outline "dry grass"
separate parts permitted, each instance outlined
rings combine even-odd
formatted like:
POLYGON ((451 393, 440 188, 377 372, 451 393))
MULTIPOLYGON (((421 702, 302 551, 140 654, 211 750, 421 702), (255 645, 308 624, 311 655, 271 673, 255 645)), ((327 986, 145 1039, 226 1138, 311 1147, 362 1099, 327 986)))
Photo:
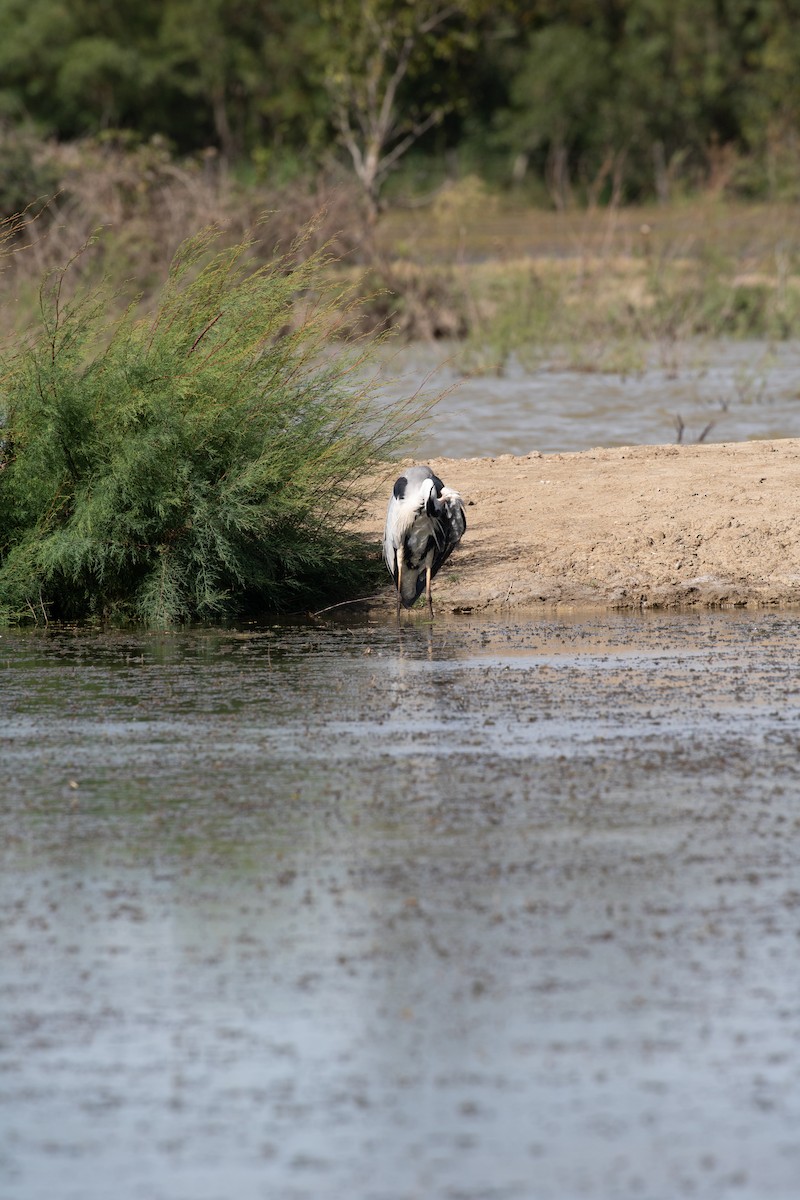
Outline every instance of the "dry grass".
POLYGON ((742 204, 703 195, 665 207, 598 208, 547 211, 500 199, 484 201, 478 193, 470 206, 454 202, 436 205, 429 217, 418 210, 395 210, 385 214, 379 229, 379 244, 386 253, 395 253, 422 262, 478 262, 488 259, 505 261, 523 258, 586 259, 643 258, 666 254, 674 259, 693 255, 712 246, 745 262, 773 265, 775 254, 798 248, 800 237, 795 204, 742 204))
POLYGON ((534 356, 565 345, 575 365, 606 362, 596 346, 658 340, 672 343, 700 335, 788 337, 800 334, 800 234, 793 205, 739 204, 708 195, 662 207, 573 209, 558 213, 534 209, 492 194, 474 177, 443 189, 427 207, 384 212, 375 230, 366 229, 353 187, 323 176, 279 189, 238 185, 211 155, 179 164, 158 141, 130 149, 112 140, 49 148, 62 187, 40 218, 26 220, 0 277, 0 301, 7 333, 25 327, 36 312, 42 276, 69 260, 100 227, 104 231, 73 276, 85 285, 107 278, 123 306, 139 295, 146 308, 160 287, 176 248, 199 228, 218 224, 232 243, 250 235, 266 210, 272 213, 256 252, 264 262, 290 246, 299 228, 313 220, 316 228, 304 254, 328 243, 346 280, 368 267, 362 288, 372 298, 363 318, 377 328, 394 328, 404 339, 455 339, 467 343, 472 362, 503 363, 510 352, 534 356))
POLYGON ((362 237, 353 189, 321 175, 295 188, 240 187, 212 155, 178 163, 158 140, 132 149, 112 142, 94 141, 49 147, 50 162, 60 183, 56 194, 33 202, 21 221, 12 252, 3 259, 0 292, 6 330, 23 327, 38 308, 38 292, 42 278, 68 261, 99 232, 90 253, 82 255, 79 268, 73 272, 76 283, 90 284, 105 277, 117 293, 121 307, 138 297, 147 308, 164 281, 177 248, 200 229, 213 225, 222 228, 231 245, 252 234, 267 212, 272 215, 262 231, 260 253, 265 260, 288 251, 301 229, 314 228, 303 244, 303 255, 312 254, 325 243, 333 254, 345 258, 355 253, 362 237))
POLYGON ((379 230, 378 245, 391 262, 394 277, 445 274, 451 285, 446 306, 464 314, 469 340, 469 367, 503 365, 510 353, 534 359, 557 348, 575 366, 617 369, 622 360, 635 367, 649 342, 673 345, 697 336, 740 336, 784 338, 800 335, 800 234, 793 205, 743 205, 705 196, 664 208, 615 208, 543 212, 478 194, 470 182, 463 197, 448 192, 432 209, 430 221, 402 211, 387 214, 379 230))

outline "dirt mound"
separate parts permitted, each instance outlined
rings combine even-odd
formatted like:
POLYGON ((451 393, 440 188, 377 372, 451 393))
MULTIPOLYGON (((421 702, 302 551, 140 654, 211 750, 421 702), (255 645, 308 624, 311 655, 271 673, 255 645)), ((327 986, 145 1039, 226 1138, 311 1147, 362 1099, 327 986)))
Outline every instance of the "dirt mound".
MULTIPOLYGON (((492 611, 548 606, 623 609, 777 605, 800 602, 800 439, 741 443, 596 449, 579 453, 431 461, 430 466, 467 501, 468 531, 458 549, 434 583, 434 602, 444 611, 492 611)), ((381 536, 390 484, 383 480, 359 526, 371 535, 381 536)), ((390 584, 384 602, 394 603, 390 584)))

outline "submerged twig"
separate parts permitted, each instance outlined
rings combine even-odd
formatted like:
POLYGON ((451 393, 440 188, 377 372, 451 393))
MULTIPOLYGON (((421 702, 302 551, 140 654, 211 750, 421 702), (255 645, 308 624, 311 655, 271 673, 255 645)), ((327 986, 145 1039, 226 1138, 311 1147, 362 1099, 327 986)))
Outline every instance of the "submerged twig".
POLYGON ((349 605, 367 602, 367 601, 380 599, 383 593, 378 593, 368 596, 360 597, 348 600, 342 601, 319 610, 309 613, 310 616, 315 617, 337 608, 349 605))

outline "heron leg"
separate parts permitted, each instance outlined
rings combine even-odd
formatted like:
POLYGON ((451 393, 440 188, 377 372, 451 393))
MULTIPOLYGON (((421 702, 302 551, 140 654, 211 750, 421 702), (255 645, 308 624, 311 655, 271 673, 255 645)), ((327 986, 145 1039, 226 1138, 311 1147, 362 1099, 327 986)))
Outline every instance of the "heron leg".
POLYGON ((396 613, 398 622, 400 621, 401 605, 402 566, 402 555, 395 550, 396 577, 397 597, 397 606, 396 613))
POLYGON ((431 588, 432 580, 432 570, 430 564, 426 568, 426 597, 430 616, 432 620, 434 615, 432 601, 432 592, 431 588))

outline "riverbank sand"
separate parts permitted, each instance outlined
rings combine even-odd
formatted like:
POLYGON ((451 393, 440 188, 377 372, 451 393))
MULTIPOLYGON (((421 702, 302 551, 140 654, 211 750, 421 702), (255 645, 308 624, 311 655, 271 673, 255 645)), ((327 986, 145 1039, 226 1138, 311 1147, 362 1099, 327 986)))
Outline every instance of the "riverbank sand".
MULTIPOLYGON (((579 453, 429 461, 445 483, 461 492, 467 505, 468 529, 464 539, 434 582, 434 602, 438 612, 495 612, 539 607, 625 609, 779 605, 800 602, 800 439, 725 444, 653 446, 591 450, 579 453)), ((369 537, 381 537, 388 495, 398 470, 397 463, 380 483, 358 526, 369 537)), ((394 595, 390 582, 377 607, 393 607, 394 595)))

